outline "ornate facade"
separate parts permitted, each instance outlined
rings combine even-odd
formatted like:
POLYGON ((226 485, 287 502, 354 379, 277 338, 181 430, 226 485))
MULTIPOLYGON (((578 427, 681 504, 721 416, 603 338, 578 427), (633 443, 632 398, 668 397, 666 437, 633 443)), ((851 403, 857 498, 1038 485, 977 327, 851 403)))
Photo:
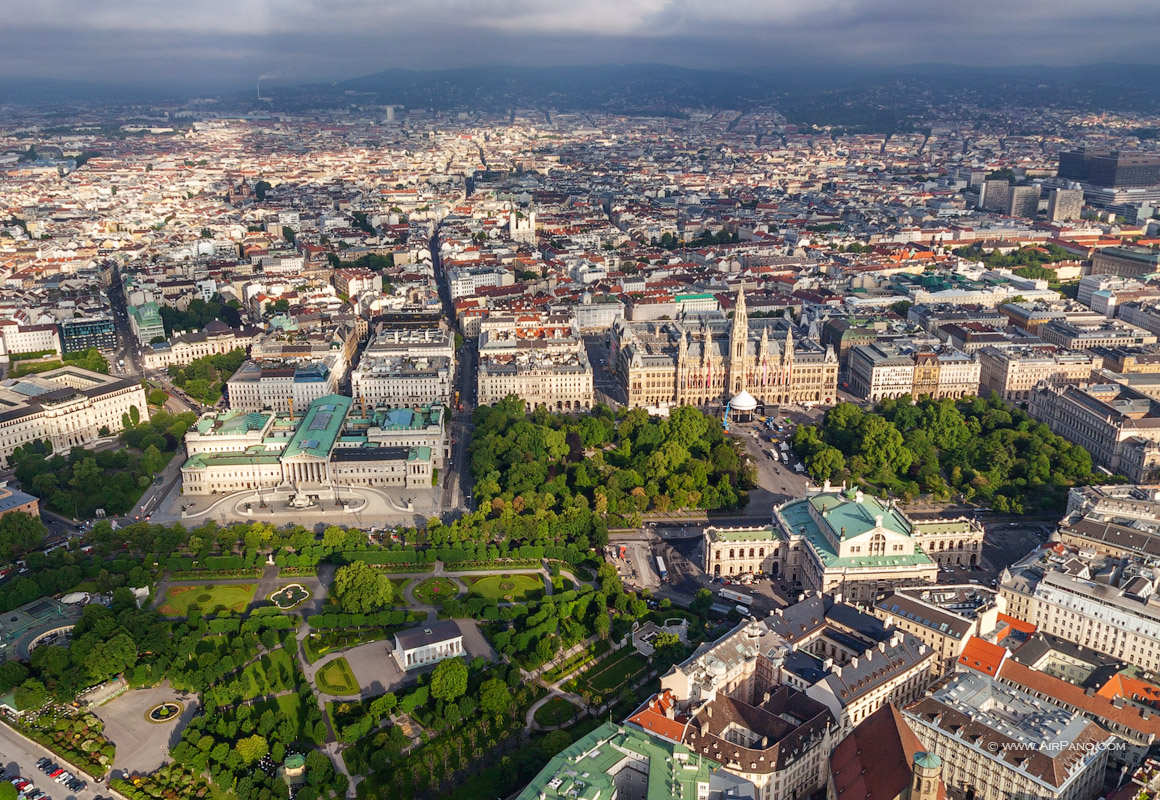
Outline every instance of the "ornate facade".
POLYGON ((833 350, 806 339, 795 339, 792 324, 782 319, 749 320, 743 291, 739 291, 732 321, 718 314, 706 314, 675 321, 636 323, 619 320, 612 332, 613 355, 629 406, 722 404, 743 390, 764 404, 819 404, 835 402, 839 362, 833 350))

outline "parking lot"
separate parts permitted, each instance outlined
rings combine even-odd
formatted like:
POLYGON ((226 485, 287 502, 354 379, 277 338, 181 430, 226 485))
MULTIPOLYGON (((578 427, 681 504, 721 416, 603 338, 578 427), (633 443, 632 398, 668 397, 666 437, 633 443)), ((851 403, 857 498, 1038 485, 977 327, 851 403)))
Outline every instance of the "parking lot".
POLYGON ((36 768, 36 761, 42 757, 49 757, 67 769, 68 767, 47 750, 21 737, 6 726, 0 725, 0 749, 3 753, 2 766, 6 773, 6 779, 18 775, 32 781, 33 785, 45 792, 45 797, 39 800, 94 800, 105 787, 89 782, 81 791, 73 791, 57 783, 36 768))

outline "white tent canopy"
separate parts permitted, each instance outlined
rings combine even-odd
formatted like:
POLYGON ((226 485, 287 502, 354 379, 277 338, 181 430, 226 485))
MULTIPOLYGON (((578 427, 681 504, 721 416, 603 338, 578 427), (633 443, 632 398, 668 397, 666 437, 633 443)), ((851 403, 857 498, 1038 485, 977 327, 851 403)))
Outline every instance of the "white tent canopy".
POLYGON ((729 404, 732 410, 740 412, 751 412, 755 410, 757 406, 757 402, 755 398, 746 391, 742 390, 732 398, 729 404))

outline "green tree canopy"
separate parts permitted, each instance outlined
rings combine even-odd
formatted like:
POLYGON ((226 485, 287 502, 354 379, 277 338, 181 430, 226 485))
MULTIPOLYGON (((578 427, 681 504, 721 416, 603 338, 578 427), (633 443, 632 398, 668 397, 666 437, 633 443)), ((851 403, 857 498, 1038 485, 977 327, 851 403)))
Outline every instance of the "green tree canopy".
POLYGON ((47 534, 47 529, 39 518, 25 512, 12 511, 0 518, 0 556, 7 562, 38 547, 47 534))
POLYGON ((437 664, 431 675, 430 687, 431 697, 446 701, 453 701, 466 694, 468 678, 468 670, 466 664, 459 658, 450 658, 442 661, 437 664))
POLYGON ((344 611, 351 613, 367 613, 380 610, 390 605, 393 598, 393 587, 389 578, 364 562, 358 561, 339 568, 336 572, 330 591, 344 611))

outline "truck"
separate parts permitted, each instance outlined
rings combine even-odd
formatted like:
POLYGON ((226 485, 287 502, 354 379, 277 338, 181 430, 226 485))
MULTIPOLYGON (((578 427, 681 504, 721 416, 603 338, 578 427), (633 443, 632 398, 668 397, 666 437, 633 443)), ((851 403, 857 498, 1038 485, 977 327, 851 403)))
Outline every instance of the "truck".
POLYGON ((621 545, 619 549, 619 558, 623 561, 626 557, 627 549, 625 545, 621 545))
POLYGON ((747 607, 751 606, 753 602, 753 597, 747 594, 723 588, 719 591, 719 596, 736 604, 743 605, 747 607))
POLYGON ((667 572, 665 564, 662 557, 658 555, 656 559, 659 577, 662 582, 667 579, 667 572))

